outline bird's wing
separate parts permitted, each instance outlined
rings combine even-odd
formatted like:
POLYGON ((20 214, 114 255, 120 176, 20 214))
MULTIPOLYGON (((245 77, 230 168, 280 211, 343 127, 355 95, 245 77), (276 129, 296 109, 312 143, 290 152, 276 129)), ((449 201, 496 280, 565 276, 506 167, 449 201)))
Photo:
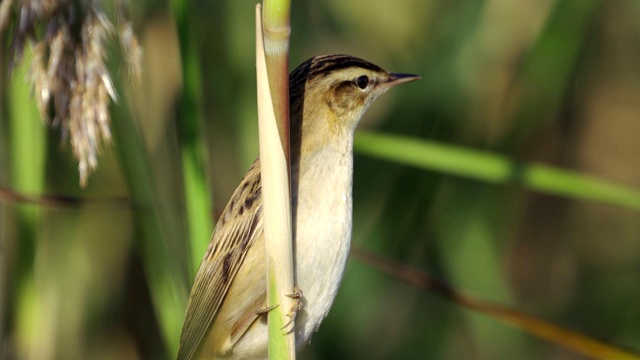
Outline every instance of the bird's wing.
POLYGON ((249 249, 255 242, 262 232, 262 215, 261 188, 259 160, 256 160, 245 176, 228 203, 217 225, 193 284, 182 331, 178 360, 192 359, 204 339, 229 288, 249 249))

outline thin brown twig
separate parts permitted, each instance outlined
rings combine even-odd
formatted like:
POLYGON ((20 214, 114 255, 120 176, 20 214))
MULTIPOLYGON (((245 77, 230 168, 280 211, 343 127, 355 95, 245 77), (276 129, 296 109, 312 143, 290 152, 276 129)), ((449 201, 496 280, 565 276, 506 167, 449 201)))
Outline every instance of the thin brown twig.
POLYGON ((111 209, 126 208, 132 208, 133 204, 130 200, 124 197, 92 198, 84 198, 68 196, 52 195, 29 195, 17 192, 6 188, 0 187, 0 203, 25 204, 29 204, 50 207, 73 208, 107 208, 111 209))
POLYGON ((443 282, 424 272, 355 246, 350 253, 354 258, 372 266, 393 277, 408 284, 428 291, 444 299, 467 308, 475 310, 488 315, 505 323, 524 330, 529 333, 565 347, 581 354, 598 359, 640 360, 640 353, 611 344, 577 332, 510 308, 478 299, 460 292, 443 282))

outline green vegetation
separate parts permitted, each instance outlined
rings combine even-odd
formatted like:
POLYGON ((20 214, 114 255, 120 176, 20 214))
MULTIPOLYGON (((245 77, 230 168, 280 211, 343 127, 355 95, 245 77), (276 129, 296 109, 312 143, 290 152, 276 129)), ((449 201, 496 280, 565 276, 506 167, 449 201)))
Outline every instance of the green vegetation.
MULTIPOLYGON (((399 88, 381 98, 366 115, 356 139, 353 241, 356 245, 430 273, 458 289, 632 349, 640 349, 640 249, 639 194, 640 72, 637 65, 640 8, 635 1, 557 0, 526 2, 419 0, 381 1, 292 2, 290 68, 311 56, 326 53, 347 53, 368 59, 390 71, 421 74, 422 80, 399 88)), ((213 221, 258 152, 256 106, 253 1, 176 1, 168 2, 136 1, 129 10, 143 55, 139 82, 130 80, 114 34, 110 35, 108 65, 119 98, 110 105, 113 140, 100 148, 97 169, 89 174, 86 189, 79 186, 78 165, 67 139, 61 145, 59 128, 49 129, 40 119, 25 78, 31 56, 29 48, 9 79, 6 75, 13 31, 0 35, 0 328, 0 358, 51 359, 172 358, 176 351, 190 282, 209 237, 213 221), (20 202, 12 194, 56 197, 58 204, 20 202)), ((351 259, 336 304, 300 359, 516 359, 582 358, 556 344, 540 340, 479 313, 448 303, 351 259)))

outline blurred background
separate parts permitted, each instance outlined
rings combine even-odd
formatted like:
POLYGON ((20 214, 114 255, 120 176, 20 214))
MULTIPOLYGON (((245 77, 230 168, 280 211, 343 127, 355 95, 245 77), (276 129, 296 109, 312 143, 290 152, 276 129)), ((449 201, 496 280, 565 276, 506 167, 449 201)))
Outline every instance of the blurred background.
MULTIPOLYGON (((130 14, 143 54, 140 81, 129 81, 115 40, 108 61, 120 98, 111 107, 115 139, 100 152, 99 167, 82 190, 78 184, 77 163, 57 129, 50 130, 41 122, 25 78, 29 54, 9 79, 6 62, 12 32, 2 34, 0 85, 0 186, 17 193, 103 199, 87 205, 57 206, 0 200, 0 359, 173 359, 194 267, 191 252, 203 254, 202 244, 189 246, 181 138, 186 116, 200 116, 202 126, 194 134, 203 150, 210 211, 198 215, 209 229, 258 151, 255 90, 254 1, 142 1, 130 2, 130 14), (143 137, 146 162, 126 165, 140 156, 124 140, 138 130, 143 137), (152 203, 137 202, 145 188, 151 192, 152 203)), ((640 1, 553 0, 398 0, 391 2, 322 0, 322 2, 292 1, 291 69, 314 54, 346 53, 362 57, 390 71, 421 74, 423 80, 395 89, 377 101, 358 128, 502 154, 517 161, 544 163, 640 188, 640 119, 640 1)), ((514 185, 495 185, 373 158, 356 150, 354 176, 354 221, 353 244, 434 274, 461 291, 517 309, 626 347, 640 350, 640 213, 624 207, 543 194, 514 185)), ((350 260, 335 305, 300 359, 583 359, 574 353, 394 280, 355 260, 350 260)))

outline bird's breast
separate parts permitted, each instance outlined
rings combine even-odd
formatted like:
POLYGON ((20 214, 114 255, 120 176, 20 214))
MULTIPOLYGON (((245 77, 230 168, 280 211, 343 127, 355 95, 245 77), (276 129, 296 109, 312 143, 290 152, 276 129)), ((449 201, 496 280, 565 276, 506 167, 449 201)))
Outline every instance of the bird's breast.
POLYGON ((342 146, 325 149, 300 162, 300 169, 295 198, 295 249, 296 283, 303 293, 303 309, 296 319, 297 337, 304 342, 316 331, 319 324, 327 314, 336 295, 343 274, 350 245, 352 222, 352 151, 351 142, 342 146))

